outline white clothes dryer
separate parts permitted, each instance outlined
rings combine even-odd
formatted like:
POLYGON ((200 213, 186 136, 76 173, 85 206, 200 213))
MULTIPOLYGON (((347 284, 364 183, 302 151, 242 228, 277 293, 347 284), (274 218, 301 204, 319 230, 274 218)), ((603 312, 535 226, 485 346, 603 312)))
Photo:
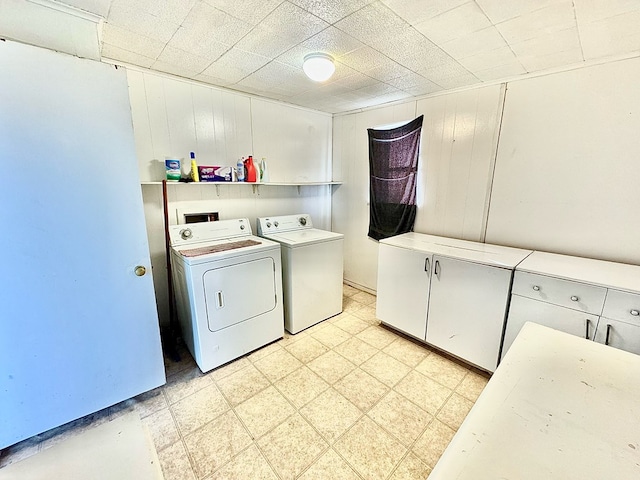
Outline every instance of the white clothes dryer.
POLYGON ((171 260, 178 318, 186 345, 202 371, 206 372, 283 337, 284 331, 280 244, 252 235, 249 219, 241 219, 170 226, 169 232, 172 249, 171 260))
POLYGON ((258 218, 258 236, 279 242, 282 248, 282 257, 285 329, 294 334, 342 312, 343 286, 343 234, 313 228, 310 215, 305 214, 258 218))

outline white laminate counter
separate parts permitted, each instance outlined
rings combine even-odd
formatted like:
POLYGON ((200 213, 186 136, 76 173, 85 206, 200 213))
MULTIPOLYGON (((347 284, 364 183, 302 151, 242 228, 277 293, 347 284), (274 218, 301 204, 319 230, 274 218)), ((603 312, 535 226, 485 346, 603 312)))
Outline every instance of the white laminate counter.
POLYGON ((430 475, 428 480, 589 480, 628 480, 640 478, 640 356, 612 348, 532 323, 526 323, 502 362, 430 475))

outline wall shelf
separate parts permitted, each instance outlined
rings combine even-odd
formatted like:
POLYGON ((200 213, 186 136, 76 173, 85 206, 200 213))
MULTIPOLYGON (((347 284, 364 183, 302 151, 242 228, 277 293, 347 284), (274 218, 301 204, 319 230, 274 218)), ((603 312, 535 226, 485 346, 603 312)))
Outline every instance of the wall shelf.
MULTIPOLYGON (((174 185, 212 185, 216 187, 216 194, 220 196, 219 189, 220 186, 233 186, 237 185, 244 186, 253 186, 253 194, 262 186, 288 186, 297 187, 298 193, 300 195, 300 188, 306 186, 313 186, 342 185, 343 182, 339 181, 327 181, 325 182, 270 182, 266 183, 250 182, 167 182, 167 186, 174 185)), ((162 185, 162 181, 143 181, 141 185, 162 185)))

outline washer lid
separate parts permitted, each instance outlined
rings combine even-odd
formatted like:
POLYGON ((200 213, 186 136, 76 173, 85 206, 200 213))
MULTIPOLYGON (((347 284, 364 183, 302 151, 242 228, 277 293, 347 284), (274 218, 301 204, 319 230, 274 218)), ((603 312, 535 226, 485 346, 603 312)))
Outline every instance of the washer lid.
POLYGON ((343 238, 343 234, 317 229, 305 229, 307 230, 302 230, 278 233, 278 234, 266 236, 264 237, 279 242, 284 245, 292 247, 324 242, 338 240, 343 238))

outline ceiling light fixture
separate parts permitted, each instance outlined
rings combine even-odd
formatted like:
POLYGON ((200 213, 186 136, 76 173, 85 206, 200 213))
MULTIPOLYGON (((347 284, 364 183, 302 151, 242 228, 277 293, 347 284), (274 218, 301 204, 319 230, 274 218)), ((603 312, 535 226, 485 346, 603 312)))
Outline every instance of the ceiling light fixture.
POLYGON ((304 57, 303 69, 306 75, 312 80, 317 82, 321 82, 325 81, 331 77, 335 71, 335 67, 333 59, 330 55, 323 53, 311 53, 304 57))

